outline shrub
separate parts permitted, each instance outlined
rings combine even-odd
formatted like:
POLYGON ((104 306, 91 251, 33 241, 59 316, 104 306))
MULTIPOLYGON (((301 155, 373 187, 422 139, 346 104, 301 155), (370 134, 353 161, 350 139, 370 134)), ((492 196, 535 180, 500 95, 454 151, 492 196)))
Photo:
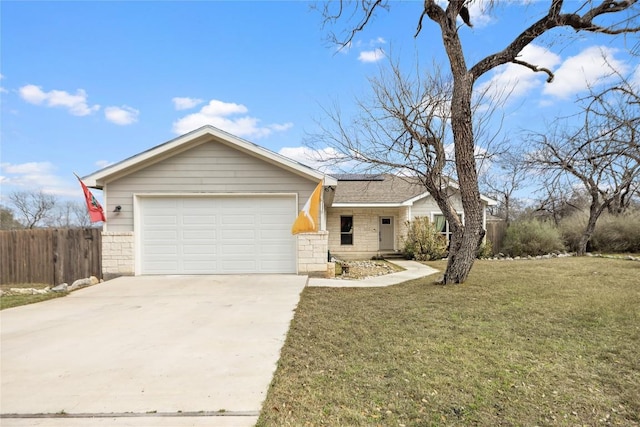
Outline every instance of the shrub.
MULTIPOLYGON (((640 252, 640 211, 636 210, 619 215, 611 215, 607 213, 603 213, 596 224, 596 228, 589 244, 589 250, 594 251, 614 253, 635 252, 640 252)), ((583 232, 586 227, 588 216, 587 212, 579 212, 563 220, 560 224, 560 228, 563 236, 567 244, 571 250, 576 250, 578 243, 583 232)))
POLYGON ((427 217, 417 217, 412 221, 407 221, 407 234, 404 240, 404 254, 409 259, 428 260, 440 259, 447 256, 447 245, 446 238, 438 232, 434 226, 427 217))
POLYGON ((566 218, 565 218, 560 222, 559 227, 562 236, 568 249, 575 252, 578 248, 581 237, 587 225, 588 215, 586 212, 578 212, 566 218))
POLYGON ((484 258, 489 258, 493 256, 493 250, 491 241, 487 240, 485 242, 481 244, 477 252, 477 258, 481 259, 484 258))
POLYGON ((529 220, 512 223, 506 231, 503 247, 503 252, 511 256, 536 256, 564 250, 565 248, 559 231, 552 223, 535 220, 529 220))

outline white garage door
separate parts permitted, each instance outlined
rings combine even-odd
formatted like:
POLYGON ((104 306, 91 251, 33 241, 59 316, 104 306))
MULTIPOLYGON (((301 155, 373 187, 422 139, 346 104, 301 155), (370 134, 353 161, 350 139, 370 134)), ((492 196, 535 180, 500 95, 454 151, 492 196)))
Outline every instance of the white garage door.
POLYGON ((149 197, 140 199, 140 249, 142 274, 226 274, 249 273, 296 273, 295 240, 290 231, 297 210, 295 196, 239 196, 219 197, 149 197))

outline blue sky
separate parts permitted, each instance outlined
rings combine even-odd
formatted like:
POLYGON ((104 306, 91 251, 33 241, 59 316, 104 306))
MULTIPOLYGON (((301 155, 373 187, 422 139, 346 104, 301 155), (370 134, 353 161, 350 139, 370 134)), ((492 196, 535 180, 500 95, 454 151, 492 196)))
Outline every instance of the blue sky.
MULTIPOLYGON (((424 65, 444 59, 438 31, 427 18, 422 33, 414 38, 422 1, 391 2, 390 12, 381 14, 341 52, 327 42, 328 29, 340 30, 340 25, 323 29, 321 15, 303 1, 134 1, 97 2, 93 1, 5 1, 0 2, 0 97, 0 203, 6 203, 6 195, 13 190, 39 190, 82 201, 82 193, 72 172, 84 175, 158 145, 205 124, 211 124, 243 138, 306 163, 303 144, 306 134, 313 132, 324 108, 337 102, 347 114, 354 109, 353 97, 367 94, 367 78, 377 75, 387 56, 398 59, 403 67, 412 68, 417 57, 424 65)), ((511 64, 487 75, 478 87, 491 80, 498 87, 516 87, 504 109, 508 119, 503 130, 514 135, 524 127, 540 129, 556 115, 575 112, 575 98, 586 94, 586 86, 603 84, 609 71, 602 58, 621 72, 640 82, 638 59, 629 55, 627 49, 637 43, 637 37, 612 39, 602 36, 577 36, 565 29, 536 42, 523 52, 524 59, 552 69, 557 75, 553 84, 544 84, 545 76, 511 64)), ((471 8, 473 27, 460 29, 469 65, 500 48, 524 27, 539 18, 547 1, 504 0, 496 10, 485 12, 480 1, 471 8)), ((567 1, 567 9, 579 2, 567 1)))

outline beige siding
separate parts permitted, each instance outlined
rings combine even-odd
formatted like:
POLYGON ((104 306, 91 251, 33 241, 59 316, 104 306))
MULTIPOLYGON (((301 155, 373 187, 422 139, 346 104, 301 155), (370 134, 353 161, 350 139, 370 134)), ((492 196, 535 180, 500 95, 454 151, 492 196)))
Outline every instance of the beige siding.
MULTIPOLYGON (((415 202, 411 208, 411 213, 412 217, 425 216, 431 219, 431 213, 440 213, 440 209, 432 196, 428 196, 415 202)), ((459 212, 463 211, 461 200, 459 194, 451 195, 451 201, 455 209, 459 212)))
POLYGON ((105 185, 107 222, 107 228, 110 232, 133 231, 133 195, 142 193, 298 193, 298 202, 300 210, 317 184, 292 172, 221 143, 211 140, 179 153, 105 185), (117 204, 123 208, 119 214, 112 212, 117 204))

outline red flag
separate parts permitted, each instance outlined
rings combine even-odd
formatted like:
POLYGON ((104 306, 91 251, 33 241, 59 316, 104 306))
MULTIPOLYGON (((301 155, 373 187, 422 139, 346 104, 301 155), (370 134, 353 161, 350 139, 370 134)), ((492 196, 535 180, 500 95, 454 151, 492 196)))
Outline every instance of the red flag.
POLYGON ((97 200, 86 186, 82 181, 76 173, 76 177, 77 177, 82 187, 84 194, 87 206, 90 219, 91 222, 105 222, 106 220, 103 209, 97 200))

